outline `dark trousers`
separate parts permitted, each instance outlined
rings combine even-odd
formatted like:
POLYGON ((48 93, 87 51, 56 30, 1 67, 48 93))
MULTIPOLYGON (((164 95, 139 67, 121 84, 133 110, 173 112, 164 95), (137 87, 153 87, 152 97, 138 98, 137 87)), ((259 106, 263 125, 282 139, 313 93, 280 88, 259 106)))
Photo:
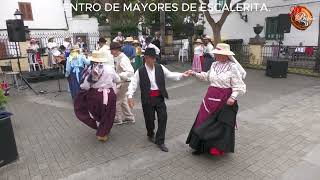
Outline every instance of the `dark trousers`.
POLYGON ((167 111, 165 102, 163 96, 158 96, 160 97, 150 97, 150 103, 146 103, 142 105, 145 121, 147 131, 147 135, 150 137, 154 136, 155 122, 155 112, 157 112, 158 125, 158 129, 156 134, 155 143, 159 145, 165 144, 164 143, 165 139, 165 135, 167 120, 167 111))

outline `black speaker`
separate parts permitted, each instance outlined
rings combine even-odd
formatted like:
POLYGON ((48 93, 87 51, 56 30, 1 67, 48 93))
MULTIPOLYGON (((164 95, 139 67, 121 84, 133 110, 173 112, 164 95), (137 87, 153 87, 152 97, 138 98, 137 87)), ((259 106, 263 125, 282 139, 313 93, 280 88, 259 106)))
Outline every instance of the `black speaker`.
POLYGON ((267 60, 266 75, 267 76, 274 78, 285 78, 287 77, 288 67, 288 61, 271 60, 267 60))
POLYGON ((4 165, 16 160, 17 160, 18 156, 18 154, 15 139, 12 126, 10 117, 8 117, 0 119, 0 163, 0 167, 4 166, 4 165))
POLYGON ((278 22, 278 33, 290 33, 291 27, 290 17, 289 14, 280 14, 278 17, 279 21, 278 22))
POLYGON ((11 42, 25 42, 26 40, 26 34, 23 20, 18 19, 16 20, 6 20, 7 30, 8 35, 10 43, 11 42))

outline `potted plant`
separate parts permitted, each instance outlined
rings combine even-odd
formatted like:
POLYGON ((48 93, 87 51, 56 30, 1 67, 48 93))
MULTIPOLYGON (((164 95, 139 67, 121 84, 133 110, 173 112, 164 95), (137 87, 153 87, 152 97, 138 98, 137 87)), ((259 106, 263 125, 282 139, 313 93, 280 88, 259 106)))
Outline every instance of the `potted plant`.
POLYGON ((1 88, 0 93, 0 111, 4 111, 5 109, 5 105, 7 102, 7 98, 4 94, 4 92, 1 88))

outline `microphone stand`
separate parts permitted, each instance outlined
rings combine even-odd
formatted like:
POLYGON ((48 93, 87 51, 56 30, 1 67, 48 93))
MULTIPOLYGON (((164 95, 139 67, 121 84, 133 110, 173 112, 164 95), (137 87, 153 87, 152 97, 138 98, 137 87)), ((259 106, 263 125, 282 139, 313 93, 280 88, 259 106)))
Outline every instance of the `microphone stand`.
POLYGON ((29 88, 37 95, 38 95, 38 92, 36 92, 25 78, 22 73, 21 68, 19 55, 18 48, 18 44, 19 43, 15 42, 15 48, 17 56, 18 67, 20 76, 21 78, 28 87, 29 88))

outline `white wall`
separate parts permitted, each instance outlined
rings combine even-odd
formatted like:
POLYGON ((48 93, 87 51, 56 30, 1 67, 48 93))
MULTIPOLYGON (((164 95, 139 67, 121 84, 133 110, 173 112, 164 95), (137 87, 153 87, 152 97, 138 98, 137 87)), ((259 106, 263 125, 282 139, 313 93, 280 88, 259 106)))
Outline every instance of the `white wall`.
MULTIPOLYGON (((222 28, 221 33, 223 39, 244 39, 244 43, 248 43, 250 38, 254 37, 255 35, 253 28, 257 24, 264 26, 264 31, 259 35, 263 37, 265 36, 265 25, 266 27, 265 18, 268 17, 277 16, 281 14, 289 13, 290 11, 291 4, 306 2, 310 2, 313 0, 259 0, 247 0, 248 3, 253 2, 257 2, 261 3, 265 2, 268 7, 270 11, 268 12, 247 12, 248 18, 248 22, 244 22, 240 17, 239 12, 233 12, 230 14, 222 28), (290 5, 290 6, 280 7, 273 7, 276 6, 280 6, 282 5, 290 5)), ((307 7, 313 14, 314 20, 311 26, 305 31, 301 31, 292 26, 290 33, 285 34, 284 40, 284 44, 289 45, 298 45, 300 41, 305 45, 316 46, 318 37, 318 23, 319 19, 320 2, 316 3, 310 4, 300 4, 307 7)), ((205 23, 205 33, 212 36, 212 30, 208 23, 205 23)), ((212 13, 212 16, 216 21, 221 17, 221 13, 212 13)), ((233 0, 232 2, 236 2, 238 1, 233 0)), ((273 41, 268 41, 269 44, 273 41)))
POLYGON ((81 15, 71 18, 73 19, 69 21, 69 32, 84 33, 97 33, 98 31, 98 22, 96 18, 89 18, 89 16, 87 15, 81 15))
POLYGON ((6 24, 5 20, 8 19, 14 19, 13 15, 15 11, 15 9, 18 9, 18 2, 31 2, 32 11, 33 15, 33 21, 25 21, 25 26, 29 26, 30 29, 66 29, 67 27, 65 19, 64 10, 62 0, 1 0, 0 13, 0 29, 6 29, 6 24))

